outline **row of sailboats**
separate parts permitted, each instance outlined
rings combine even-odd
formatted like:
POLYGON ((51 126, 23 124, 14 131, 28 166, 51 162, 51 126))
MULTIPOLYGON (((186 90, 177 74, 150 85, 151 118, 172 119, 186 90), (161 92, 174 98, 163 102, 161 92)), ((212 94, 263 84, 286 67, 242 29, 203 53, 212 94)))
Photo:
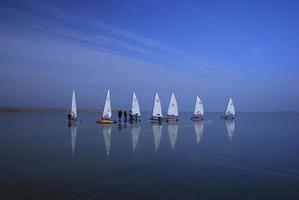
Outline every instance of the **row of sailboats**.
MULTIPOLYGON (((153 123, 159 123, 163 121, 170 122, 177 122, 179 118, 178 106, 176 98, 173 92, 172 93, 168 109, 167 116, 163 119, 162 108, 160 98, 157 92, 155 92, 154 102, 153 105, 152 116, 149 120, 153 123)), ((116 123, 116 121, 112 119, 112 110, 111 105, 110 90, 108 89, 105 100, 103 112, 101 118, 96 121, 97 123, 102 124, 109 124, 116 123)), ((132 103, 130 113, 130 121, 140 121, 141 114, 140 109, 139 103, 135 92, 133 92, 132 99, 132 103)), ((201 100, 197 95, 196 99, 194 112, 191 118, 192 121, 199 121, 203 120, 204 112, 204 108, 201 100)), ((77 108, 75 95, 75 91, 73 91, 72 100, 71 114, 68 115, 68 119, 70 123, 76 121, 77 117, 77 108)), ((232 100, 230 97, 228 104, 225 114, 222 118, 225 119, 233 119, 235 115, 235 108, 232 100)))
MULTIPOLYGON (((167 130, 170 143, 172 149, 174 149, 177 142, 179 130, 179 128, 178 124, 170 124, 167 126, 167 130)), ((133 152, 137 149, 136 148, 141 136, 141 126, 138 124, 133 124, 131 128, 131 140, 133 152)), ((161 142, 163 126, 158 124, 153 124, 152 127, 154 143, 155 151, 158 151, 161 142)), ((106 149, 107 156, 111 155, 110 154, 111 144, 112 130, 112 126, 104 126, 102 130, 106 149)), ((193 123, 194 127, 196 143, 199 143, 202 137, 203 137, 204 129, 204 123, 202 122, 197 122, 193 123)), ((77 126, 72 126, 71 129, 71 144, 72 154, 76 153, 75 152, 77 136, 77 126)), ((231 141, 235 130, 235 121, 233 120, 227 120, 226 123, 226 127, 229 139, 229 141, 231 141)))

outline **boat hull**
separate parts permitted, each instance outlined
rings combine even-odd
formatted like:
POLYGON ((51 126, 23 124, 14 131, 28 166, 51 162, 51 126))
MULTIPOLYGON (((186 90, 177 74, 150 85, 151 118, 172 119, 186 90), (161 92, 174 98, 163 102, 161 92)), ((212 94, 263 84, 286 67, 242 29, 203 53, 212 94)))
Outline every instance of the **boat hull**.
POLYGON ((150 117, 150 122, 153 123, 159 123, 163 122, 164 119, 161 117, 152 117, 151 119, 150 117))
POLYGON ((101 124, 112 124, 117 122, 115 121, 110 119, 106 119, 103 118, 99 119, 96 121, 96 123, 101 124))
POLYGON ((202 121, 203 120, 203 116, 201 115, 195 115, 191 117, 191 120, 194 121, 202 121))
POLYGON ((167 116, 165 119, 166 122, 177 122, 178 121, 178 117, 176 116, 167 116))
POLYGON ((225 115, 221 116, 221 119, 226 120, 231 120, 235 118, 235 116, 233 115, 225 115))

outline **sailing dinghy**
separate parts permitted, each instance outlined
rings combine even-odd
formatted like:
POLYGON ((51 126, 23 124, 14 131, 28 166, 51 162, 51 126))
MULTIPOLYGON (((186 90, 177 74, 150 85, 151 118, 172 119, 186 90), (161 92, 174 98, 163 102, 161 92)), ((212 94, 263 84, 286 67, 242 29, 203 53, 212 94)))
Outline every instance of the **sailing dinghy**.
POLYGON ((166 119, 167 122, 173 122, 178 121, 178 108, 176 98, 173 92, 171 98, 168 109, 168 111, 166 119))
POLYGON ((73 89, 72 98, 71 112, 68 116, 68 121, 69 125, 76 121, 77 119, 77 110, 76 101, 75 92, 73 89))
POLYGON ((227 120, 234 119, 235 115, 235 107, 233 102, 231 98, 230 98, 228 103, 226 111, 224 116, 222 116, 222 120, 223 119, 227 120))
POLYGON ((140 121, 140 116, 141 116, 139 103, 137 98, 135 92, 133 92, 132 103, 131 110, 129 118, 130 118, 130 122, 136 121, 134 122, 140 121))
POLYGON ((155 92, 155 96, 153 108, 152 117, 151 116, 150 121, 154 123, 156 122, 161 123, 163 120, 162 111, 161 104, 159 96, 157 92, 155 92))
POLYGON ((113 120, 112 119, 112 115, 111 104, 110 93, 109 88, 106 95, 106 97, 104 107, 103 113, 101 118, 96 121, 96 123, 103 124, 108 124, 117 123, 113 120))
POLYGON ((197 95, 196 100, 196 101, 194 113, 191 119, 193 121, 199 121, 203 120, 204 110, 203 105, 201 100, 197 95))

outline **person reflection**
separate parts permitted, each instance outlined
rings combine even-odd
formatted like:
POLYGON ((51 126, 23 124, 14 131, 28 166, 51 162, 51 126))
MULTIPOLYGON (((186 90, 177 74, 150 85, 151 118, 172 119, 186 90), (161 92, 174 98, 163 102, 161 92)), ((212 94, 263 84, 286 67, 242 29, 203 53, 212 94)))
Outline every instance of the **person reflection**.
POLYGON ((112 126, 107 126, 103 127, 103 132, 104 140, 106 148, 106 153, 108 157, 110 155, 110 151, 111 139, 112 126))
POLYGON ((227 120, 225 121, 226 125, 227 132, 229 137, 230 142, 231 141, 235 130, 235 120, 231 119, 233 120, 227 120))
POLYGON ((162 125, 160 124, 153 124, 152 126, 154 139, 155 149, 155 151, 157 151, 159 147, 161 139, 162 133, 162 125))
POLYGON ((199 143, 203 135, 204 129, 204 125, 202 121, 198 121, 200 122, 194 122, 194 127, 196 139, 196 142, 199 143))
POLYGON ((178 133, 178 125, 176 124, 169 124, 167 128, 168 130, 169 139, 171 144, 172 149, 176 148, 175 147, 176 141, 177 141, 178 133))
POLYGON ((134 152, 136 148, 138 141, 139 141, 140 133, 141 128, 139 124, 134 124, 131 130, 132 139, 133 151, 134 152))
POLYGON ((75 150, 76 143, 77 131, 77 126, 71 126, 71 144, 72 154, 74 154, 75 150))

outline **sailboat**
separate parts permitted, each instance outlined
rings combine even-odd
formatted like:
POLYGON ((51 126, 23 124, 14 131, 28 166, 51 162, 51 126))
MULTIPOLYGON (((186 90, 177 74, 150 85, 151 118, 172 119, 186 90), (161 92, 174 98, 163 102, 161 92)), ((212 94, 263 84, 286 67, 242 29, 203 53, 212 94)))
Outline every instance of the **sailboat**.
POLYGON ((176 148, 175 147, 176 141, 177 141, 178 133, 178 126, 177 124, 173 125, 175 124, 171 124, 169 125, 168 126, 168 133, 172 149, 176 148))
POLYGON ((168 111, 166 119, 167 122, 171 122, 178 121, 178 108, 176 98, 173 92, 171 98, 168 109, 168 111))
POLYGON ((222 120, 223 119, 227 120, 234 119, 235 115, 235 109, 234 104, 231 98, 230 98, 228 103, 226 111, 224 116, 222 116, 222 120))
POLYGON ((109 88, 106 95, 106 97, 104 107, 103 113, 101 118, 96 121, 96 123, 103 124, 108 124, 117 123, 113 120, 112 119, 112 115, 111 104, 110 93, 109 88))
POLYGON ((73 89, 72 98, 71 112, 68 116, 68 121, 69 125, 77 120, 77 110, 76 101, 75 92, 73 89))
POLYGON ((130 115, 129 118, 130 116, 130 122, 136 121, 134 122, 140 121, 140 119, 137 119, 141 116, 139 103, 137 98, 135 92, 133 92, 132 103, 130 115))
POLYGON ((155 96, 153 108, 152 117, 151 116, 150 121, 154 123, 155 122, 161 123, 163 120, 162 111, 161 104, 159 96, 157 92, 155 92, 155 96))
POLYGON ((203 120, 204 110, 203 105, 201 100, 197 95, 196 100, 196 101, 194 113, 191 119, 193 121, 199 121, 203 120))

